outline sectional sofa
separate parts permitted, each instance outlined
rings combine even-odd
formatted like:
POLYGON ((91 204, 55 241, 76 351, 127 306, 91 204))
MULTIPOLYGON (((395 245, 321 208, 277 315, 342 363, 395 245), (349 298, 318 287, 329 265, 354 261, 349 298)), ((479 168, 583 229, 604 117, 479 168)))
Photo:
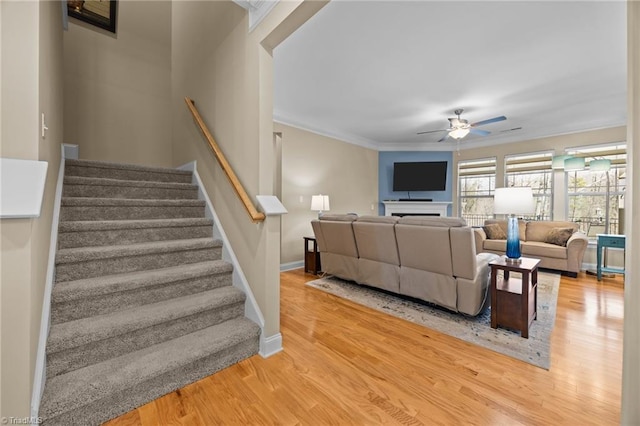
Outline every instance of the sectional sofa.
POLYGON ((393 216, 366 216, 325 214, 311 223, 318 243, 324 272, 350 281, 433 303, 453 311, 474 316, 481 312, 488 303, 489 271, 488 263, 500 256, 489 253, 476 253, 474 230, 462 219, 427 216, 407 216, 400 218, 393 216))
MULTIPOLYGON (((588 244, 588 237, 582 232, 578 231, 578 225, 568 221, 521 221, 519 223, 519 234, 522 256, 526 256, 540 259, 540 267, 562 271, 565 275, 576 277, 581 268, 584 254, 588 244)), ((476 235, 476 251, 492 253, 504 255, 506 251, 506 240, 507 220, 485 220, 485 227, 474 228, 476 235), (502 235, 498 235, 491 239, 491 227, 502 231, 502 235)))

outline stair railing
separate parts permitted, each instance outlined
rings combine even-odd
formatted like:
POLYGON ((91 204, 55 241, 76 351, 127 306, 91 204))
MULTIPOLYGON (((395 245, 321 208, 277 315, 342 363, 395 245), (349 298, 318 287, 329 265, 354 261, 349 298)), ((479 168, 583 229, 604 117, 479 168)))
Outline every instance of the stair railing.
POLYGON ((195 106, 195 102, 188 97, 185 97, 185 101, 189 109, 193 116, 195 122, 206 139, 220 165, 230 182, 237 195, 244 206, 251 219, 255 223, 265 221, 265 214, 257 211, 250 198, 231 167, 223 153, 211 134, 195 106))

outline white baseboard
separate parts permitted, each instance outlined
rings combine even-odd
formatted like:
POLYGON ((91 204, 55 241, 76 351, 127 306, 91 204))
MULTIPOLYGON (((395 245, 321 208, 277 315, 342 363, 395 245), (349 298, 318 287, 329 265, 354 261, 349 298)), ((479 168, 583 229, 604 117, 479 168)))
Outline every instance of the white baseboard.
POLYGON ((193 184, 197 185, 199 189, 199 199, 204 200, 206 204, 205 212, 206 216, 214 221, 214 237, 222 240, 223 244, 223 249, 222 258, 233 265, 232 281, 234 286, 244 292, 246 296, 245 312, 245 316, 259 325, 264 333, 265 320, 253 293, 239 263, 239 262, 223 229, 215 210, 201 180, 197 171, 197 163, 194 161, 178 167, 178 169, 192 171, 193 175, 193 184))
POLYGON ((43 299, 40 330, 35 366, 33 387, 30 410, 31 418, 38 418, 39 408, 45 385, 46 377, 46 346, 50 325, 51 298, 55 273, 55 262, 62 191, 64 177, 65 159, 68 158, 78 159, 78 145, 61 144, 61 156, 56 185, 53 211, 51 228, 49 252, 43 299))
POLYGON ((284 263, 280 265, 280 271, 287 271, 304 267, 304 261, 300 260, 302 261, 288 262, 290 263, 284 263))
POLYGON ((267 358, 283 350, 282 341, 282 336, 280 332, 274 335, 267 337, 261 334, 260 341, 260 346, 259 353, 263 358, 267 358))

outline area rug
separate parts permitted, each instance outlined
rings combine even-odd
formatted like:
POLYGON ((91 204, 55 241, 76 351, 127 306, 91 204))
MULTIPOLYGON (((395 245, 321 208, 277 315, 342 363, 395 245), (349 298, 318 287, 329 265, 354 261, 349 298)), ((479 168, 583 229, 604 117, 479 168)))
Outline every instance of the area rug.
MULTIPOLYGON (((443 333, 523 361, 548 370, 550 365, 550 337, 555 321, 560 275, 549 273, 538 272, 538 312, 537 319, 530 327, 528 339, 522 338, 519 332, 501 328, 492 329, 490 325, 491 315, 490 307, 475 317, 454 313, 430 304, 405 298, 330 276, 307 282, 306 285, 371 308, 424 326, 443 333)), ((512 276, 516 276, 512 271, 512 276)))

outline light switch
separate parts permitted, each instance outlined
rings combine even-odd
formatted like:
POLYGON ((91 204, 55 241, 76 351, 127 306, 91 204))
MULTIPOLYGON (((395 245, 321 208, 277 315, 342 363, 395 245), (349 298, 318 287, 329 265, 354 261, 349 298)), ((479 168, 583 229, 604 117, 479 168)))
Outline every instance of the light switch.
POLYGON ((44 138, 45 138, 45 133, 48 128, 45 123, 45 114, 43 113, 41 113, 41 137, 44 138))

